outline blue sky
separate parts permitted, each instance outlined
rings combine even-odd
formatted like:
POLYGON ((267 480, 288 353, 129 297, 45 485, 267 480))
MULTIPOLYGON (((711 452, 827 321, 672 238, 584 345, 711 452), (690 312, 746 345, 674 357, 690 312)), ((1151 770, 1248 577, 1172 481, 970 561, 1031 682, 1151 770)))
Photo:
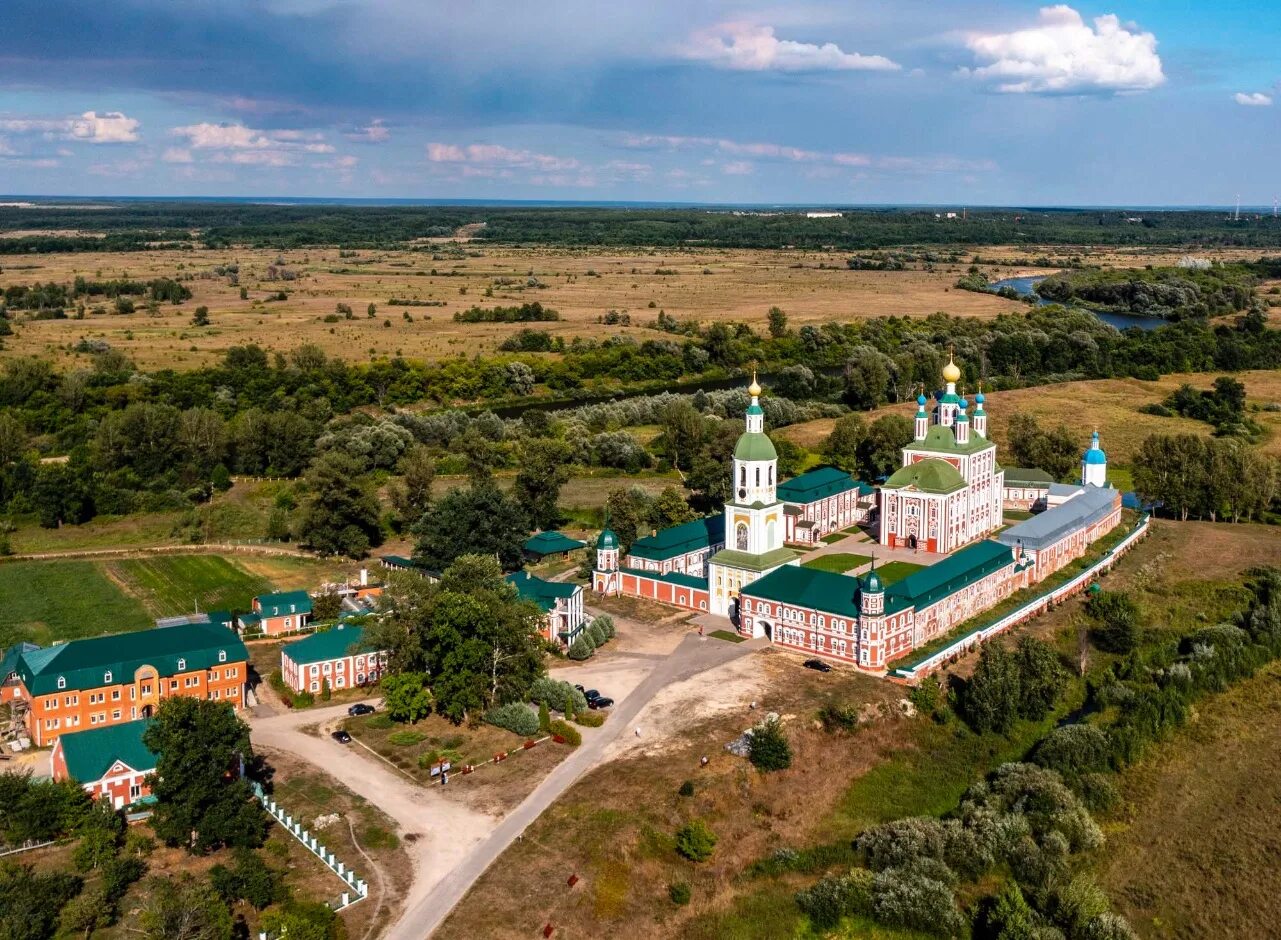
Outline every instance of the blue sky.
POLYGON ((1022 204, 1226 204, 1267 205, 1281 192, 1281 73, 1281 3, 1236 1, 1120 0, 1050 6, 1009 0, 922 0, 815 2, 456 0, 4 0, 0 52, 0 192, 15 194, 222 195, 853 203, 1022 204))

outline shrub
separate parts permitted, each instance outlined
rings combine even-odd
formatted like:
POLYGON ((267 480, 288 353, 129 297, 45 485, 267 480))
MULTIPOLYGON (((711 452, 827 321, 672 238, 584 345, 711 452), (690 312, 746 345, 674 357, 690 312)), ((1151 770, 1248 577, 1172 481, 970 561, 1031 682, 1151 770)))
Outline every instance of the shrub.
POLYGON ((1055 921, 1073 936, 1081 935, 1088 923, 1109 912, 1109 904, 1107 896, 1091 879, 1079 875, 1066 886, 1054 894, 1053 901, 1055 921))
POLYGON ((599 727, 604 724, 606 717, 605 713, 598 711, 589 711, 576 712, 573 719, 576 724, 586 727, 599 727))
POLYGON ((958 908, 951 888, 943 882, 911 868, 894 868, 880 872, 875 877, 871 888, 872 910, 876 918, 881 922, 943 936, 954 936, 964 932, 966 923, 958 908))
POLYGON ((585 633, 594 648, 600 648, 607 641, 603 629, 594 621, 586 628, 585 633))
POLYGON ((678 790, 678 794, 682 797, 692 797, 695 792, 695 787, 693 781, 688 779, 683 781, 678 790))
POLYGON ((551 722, 549 729, 550 733, 562 739, 567 744, 573 746, 577 746, 581 744, 581 734, 573 727, 562 719, 551 722))
POLYGON ((539 717, 525 704, 516 702, 490 708, 485 714, 484 720, 488 723, 525 737, 531 737, 537 734, 540 729, 539 717))
POLYGON ((695 819, 678 830, 676 834, 676 849, 679 854, 690 861, 697 862, 705 861, 710 858, 718 839, 708 826, 700 819, 695 819))
POLYGON ((309 691, 294 693, 291 707, 305 708, 313 706, 315 702, 315 696, 309 691))
POLYGON ((529 700, 541 704, 545 704, 551 709, 562 712, 571 711, 581 712, 587 710, 587 704, 583 694, 570 683, 543 677, 534 681, 530 688, 529 700))
POLYGON ((569 658, 576 661, 583 661, 589 659, 595 651, 595 647, 587 631, 582 631, 571 645, 568 651, 569 658))
POLYGON ((941 685, 937 677, 932 674, 923 678, 918 685, 913 688, 909 694, 909 699, 920 714, 935 715, 940 711, 944 701, 941 685))
POLYGON ((1058 772, 1068 781, 1078 779, 1083 775, 1106 770, 1108 766, 1110 744, 1107 732, 1093 725, 1077 723, 1054 728, 1037 746, 1032 758, 1036 764, 1058 772))
POLYGON ((550 724, 550 718, 549 709, 546 701, 538 702, 538 726, 540 731, 546 732, 550 724))
POLYGON ((859 717, 857 707, 850 705, 825 705, 819 711, 819 719, 828 732, 852 732, 858 727, 859 717))
POLYGON ((868 868, 876 871, 907 866, 923 858, 942 859, 948 839, 943 823, 935 817, 922 816, 905 818, 884 823, 866 830, 854 840, 854 848, 861 853, 868 868))
POLYGON ((386 714, 380 713, 369 718, 366 724, 369 729, 374 730, 385 730, 393 727, 394 723, 392 719, 386 714))
POLYGON ((792 754, 790 745, 777 718, 768 718, 753 729, 749 742, 749 760, 760 771, 769 772, 787 769, 791 766, 792 754))
POLYGON ((606 641, 614 638, 616 634, 616 627, 612 617, 604 614, 596 617, 592 625, 599 626, 606 641))
POLYGON ((1095 643, 1101 650, 1122 654, 1130 652, 1138 645, 1140 612, 1136 603, 1126 593, 1102 591, 1090 597, 1086 605, 1086 612, 1099 624, 1091 632, 1095 643))
POLYGON ((986 899, 982 904, 977 918, 975 936, 990 938, 994 940, 1016 940, 1020 938, 1032 938, 1036 936, 1037 915, 1028 904, 1018 886, 1015 882, 1007 882, 999 893, 986 899))
POLYGON ((690 903, 691 897, 691 887, 686 881, 676 882, 671 884, 668 891, 670 900, 677 905, 686 905, 690 903))
POLYGON ((413 746, 423 741, 427 737, 424 733, 419 731, 407 729, 403 729, 395 732, 388 736, 388 740, 391 744, 402 747, 413 746))
POLYGON ((1138 940, 1138 935, 1122 916, 1110 913, 1105 913, 1088 921, 1078 935, 1081 940, 1138 940))
POLYGON ((865 869, 857 869, 847 875, 828 876, 809 888, 795 894, 796 903, 809 918, 813 926, 821 930, 828 930, 836 926, 842 917, 867 913, 871 907, 871 895, 870 890, 874 876, 865 869))

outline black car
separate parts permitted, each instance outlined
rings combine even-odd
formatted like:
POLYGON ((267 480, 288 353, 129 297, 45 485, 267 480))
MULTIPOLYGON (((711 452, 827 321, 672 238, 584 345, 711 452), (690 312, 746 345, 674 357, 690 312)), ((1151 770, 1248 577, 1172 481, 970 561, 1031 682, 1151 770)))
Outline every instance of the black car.
POLYGON ((831 665, 824 661, 817 659, 810 659, 805 661, 803 665, 807 668, 826 673, 831 671, 831 665))
POLYGON ((347 744, 351 742, 352 737, 346 730, 340 729, 331 733, 331 737, 340 744, 347 744))
POLYGON ((589 689, 584 691, 583 692, 584 698, 589 704, 600 697, 599 691, 594 689, 589 689))
POLYGON ((615 704, 612 698, 601 696, 596 697, 588 701, 589 708, 594 710, 611 708, 615 704))
POLYGON ((348 712, 349 716, 361 716, 375 713, 375 707, 366 703, 356 703, 349 707, 348 712))

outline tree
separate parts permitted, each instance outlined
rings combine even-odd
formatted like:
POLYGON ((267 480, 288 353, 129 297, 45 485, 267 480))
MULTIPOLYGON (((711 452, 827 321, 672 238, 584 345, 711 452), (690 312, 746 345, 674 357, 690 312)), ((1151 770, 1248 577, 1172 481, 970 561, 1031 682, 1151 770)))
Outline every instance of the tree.
POLYGON ((230 905, 242 900, 261 910, 283 896, 281 877, 266 865, 260 856, 252 850, 236 849, 234 856, 234 867, 230 868, 219 864, 213 866, 209 872, 212 885, 225 902, 230 905))
POLYGON ((329 452, 317 458, 308 474, 307 481, 311 494, 303 509, 298 531, 301 541, 320 553, 364 557, 371 547, 381 544, 382 538, 378 502, 366 483, 361 464, 351 456, 338 452, 329 452))
POLYGON ((995 731, 1002 734, 1008 732, 1021 711, 1022 695, 1019 665, 1014 655, 997 642, 989 642, 982 647, 979 661, 971 678, 965 683, 960 701, 962 714, 966 721, 977 732, 995 731))
POLYGON ((435 510, 424 517, 413 530, 418 537, 414 555, 430 568, 442 571, 463 555, 471 554, 496 556, 503 569, 509 571, 519 568, 523 560, 523 545, 530 529, 523 508, 515 499, 504 493, 491 481, 479 481, 465 487, 452 489, 439 500, 435 510))
POLYGON ((87 940, 95 930, 104 928, 110 925, 114 918, 114 905, 107 897, 105 892, 101 886, 93 886, 71 899, 61 911, 61 925, 64 930, 75 933, 82 933, 87 940))
POLYGON ((624 552, 638 538, 649 534, 654 513, 654 500, 646 491, 637 486, 632 486, 625 489, 612 490, 607 496, 605 503, 605 510, 608 515, 611 529, 617 534, 624 552))
POLYGON ((717 842, 717 838, 710 828, 700 819, 695 819, 678 830, 676 834, 676 850, 680 855, 693 862, 702 862, 710 858, 717 842))
POLYGON ((400 518, 409 526, 421 520, 431 503, 435 474, 435 461, 428 449, 421 445, 413 445, 400 458, 399 469, 402 476, 399 484, 389 489, 393 505, 400 518))
POLYGON ((792 756, 791 748, 778 718, 768 718, 754 727, 749 742, 749 760, 760 771, 769 772, 787 769, 791 766, 792 756))
POLYGON ((852 473, 859 468, 859 452, 867 433, 863 420, 858 414, 849 414, 838 418, 823 445, 822 452, 823 459, 830 465, 852 473))
POLYGON ((1024 413, 1015 413, 1010 418, 1007 434, 1009 448, 1013 459, 1022 467, 1043 469, 1057 480, 1068 478, 1077 468, 1081 446, 1070 430, 1063 423, 1052 429, 1042 429, 1035 417, 1024 413))
POLYGON ((1131 652, 1138 644, 1141 617, 1138 606, 1129 595, 1122 592, 1101 591, 1091 595, 1086 604, 1086 612, 1098 624, 1092 632, 1095 644, 1104 651, 1122 654, 1131 652))
POLYGON ((665 407, 659 419, 660 434, 653 444, 654 450, 664 456, 678 472, 690 470, 696 457, 708 438, 706 421, 687 399, 680 399, 665 407))
POLYGON ((138 916, 139 931, 149 940, 230 940, 233 934, 233 925, 230 912, 211 884, 186 872, 174 877, 154 877, 149 880, 147 898, 138 916))
POLYGON ((147 778, 156 802, 150 824, 158 837, 170 845, 185 845, 192 854, 203 854, 220 846, 251 847, 261 845, 265 831, 265 817, 259 805, 252 799, 248 782, 236 773, 243 762, 252 758, 248 727, 235 713, 230 704, 182 696, 164 699, 151 725, 144 731, 143 744, 158 756, 154 773, 147 778))
POLYGON ((266 913, 262 919, 261 928, 271 934, 294 940, 334 940, 337 936, 337 917, 325 903, 292 900, 266 913))
POLYGON ((432 695, 427 686, 427 676, 419 671, 385 675, 380 681, 380 689, 383 694, 386 713, 393 721, 408 723, 419 721, 430 714, 432 706, 432 695))
POLYGON ((857 472, 863 480, 874 481, 889 477, 902 463, 901 449, 913 440, 914 428, 912 419, 898 415, 884 415, 871 423, 862 439, 857 446, 857 472))
POLYGON ((313 598, 312 616, 314 621, 323 622, 337 619, 341 612, 342 601, 337 593, 330 592, 317 595, 313 598))
POLYGON ((769 332, 771 337, 776 339, 785 337, 787 334, 788 317, 782 309, 776 306, 772 306, 769 310, 767 315, 769 332))
POLYGON ((1020 638, 1015 653, 1019 666, 1021 692, 1020 713, 1022 717, 1032 720, 1039 720, 1047 715, 1053 708, 1066 685, 1067 674, 1055 650, 1045 642, 1026 635, 1020 638))
POLYGON ((0 862, 0 937, 4 940, 46 940, 54 935, 60 911, 81 890, 82 880, 76 876, 60 872, 38 873, 33 866, 7 861, 0 862))
POLYGON ((866 410, 874 408, 886 400, 886 391, 890 375, 887 363, 892 364, 888 357, 871 346, 859 346, 854 349, 845 364, 844 373, 845 386, 843 396, 845 402, 853 408, 866 410))
POLYGON ((199 327, 210 326, 210 321, 208 306, 201 305, 196 308, 194 314, 192 321, 192 326, 199 327))
POLYGON ((689 521, 694 518, 694 514, 684 496, 679 489, 674 486, 666 486, 653 501, 650 512, 650 518, 655 528, 663 528, 675 526, 689 521))
POLYGON ((519 467, 514 483, 513 493, 527 514, 529 526, 544 530, 554 527, 559 518, 558 501, 560 490, 569 477, 570 449, 564 442, 543 438, 526 441, 519 452, 519 467))

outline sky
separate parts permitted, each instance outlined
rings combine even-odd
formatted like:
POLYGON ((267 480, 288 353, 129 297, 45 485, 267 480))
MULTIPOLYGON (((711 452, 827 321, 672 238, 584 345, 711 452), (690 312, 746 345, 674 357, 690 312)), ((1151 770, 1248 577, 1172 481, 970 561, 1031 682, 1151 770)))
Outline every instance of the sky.
POLYGON ((1225 205, 1270 206, 1281 193, 1281 4, 1271 0, 1107 0, 1054 5, 998 0, 724 2, 720 0, 453 0, 2 0, 0 15, 0 193, 42 195, 265 196, 841 204, 1025 205, 1225 205))

